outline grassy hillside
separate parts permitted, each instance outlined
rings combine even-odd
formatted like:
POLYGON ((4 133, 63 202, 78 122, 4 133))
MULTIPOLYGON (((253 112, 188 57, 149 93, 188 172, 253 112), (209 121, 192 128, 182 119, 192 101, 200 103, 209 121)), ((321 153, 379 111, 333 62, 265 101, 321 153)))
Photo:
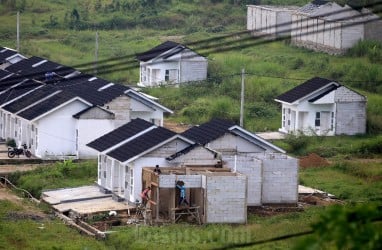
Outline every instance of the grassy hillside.
POLYGON ((368 97, 368 131, 373 134, 382 132, 382 115, 380 109, 382 102, 382 47, 380 43, 364 42, 344 56, 333 56, 292 47, 288 41, 275 42, 254 40, 240 31, 246 30, 246 4, 260 3, 267 4, 287 4, 302 5, 309 1, 303 0, 276 1, 190 0, 145 1, 131 0, 44 1, 2 0, 0 6, 0 45, 14 48, 16 37, 16 11, 21 10, 21 52, 29 56, 36 55, 67 65, 76 67, 85 72, 95 73, 93 61, 95 56, 95 32, 99 32, 98 76, 113 81, 135 86, 138 79, 139 70, 134 55, 168 40, 184 43, 209 58, 209 72, 207 81, 179 88, 165 87, 142 90, 158 97, 160 102, 176 112, 170 119, 181 122, 194 124, 204 122, 216 116, 239 121, 241 69, 245 68, 245 127, 252 131, 278 130, 281 121, 280 106, 273 101, 277 95, 315 76, 325 77, 337 80, 341 83, 360 91, 368 97), (231 43, 233 47, 223 46, 225 42, 231 43))
MULTIPOLYGON (((269 217, 259 214, 249 214, 247 225, 212 224, 199 226, 185 223, 161 226, 126 225, 112 228, 113 233, 104 241, 98 241, 81 235, 76 231, 69 228, 60 221, 43 213, 50 211, 42 206, 36 207, 29 203, 20 201, 15 204, 11 202, 0 199, 0 240, 6 249, 210 249, 226 247, 232 244, 240 244, 259 241, 296 233, 304 232, 313 229, 312 224, 317 223, 323 215, 327 216, 332 209, 326 206, 306 206, 304 212, 283 213, 269 217), (58 235, 63 240, 57 240, 58 235)), ((348 204, 347 208, 353 208, 354 204, 380 205, 382 201, 382 163, 381 159, 367 159, 355 158, 353 152, 366 147, 370 150, 374 147, 365 140, 359 137, 351 148, 355 151, 349 151, 349 138, 339 138, 336 143, 325 141, 321 143, 315 142, 311 139, 307 146, 315 148, 325 145, 329 148, 341 151, 344 158, 329 157, 331 163, 326 167, 310 167, 300 170, 299 177, 301 184, 320 189, 335 195, 348 204)), ((98 177, 94 169, 96 162, 75 163, 68 162, 37 169, 27 173, 11 175, 12 180, 17 186, 27 189, 37 196, 45 189, 91 184, 98 177)), ((356 237, 363 235, 368 243, 363 245, 362 249, 378 249, 371 246, 372 239, 381 243, 381 237, 371 238, 372 232, 381 234, 381 223, 374 225, 365 232, 361 229, 368 224, 360 219, 365 215, 353 212, 349 218, 358 218, 360 225, 348 224, 357 229, 354 236, 350 235, 351 231, 338 227, 340 222, 346 224, 347 220, 342 218, 342 213, 337 210, 333 218, 323 220, 324 225, 331 227, 328 231, 335 238, 340 239, 338 233, 342 232, 349 235, 348 244, 353 244, 354 240, 360 242, 356 237)), ((330 240, 319 240, 325 235, 321 232, 311 236, 316 238, 298 237, 256 245, 250 249, 293 249, 297 246, 301 249, 311 249, 301 242, 306 239, 312 244, 324 244, 320 249, 334 249, 330 240)), ((322 201, 322 205, 329 202, 322 201)), ((315 226, 315 231, 320 228, 315 226)))

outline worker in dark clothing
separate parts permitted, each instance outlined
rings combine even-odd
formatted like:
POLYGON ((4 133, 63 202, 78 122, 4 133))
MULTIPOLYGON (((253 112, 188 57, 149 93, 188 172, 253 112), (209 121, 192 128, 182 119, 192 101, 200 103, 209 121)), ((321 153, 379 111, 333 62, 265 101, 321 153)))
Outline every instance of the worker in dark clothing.
POLYGON ((159 169, 159 165, 156 165, 154 171, 154 173, 159 174, 157 175, 161 174, 161 170, 159 169))
POLYGON ((176 187, 180 190, 180 198, 178 203, 178 207, 179 207, 184 203, 188 206, 189 204, 186 198, 186 189, 184 185, 184 182, 183 181, 179 181, 176 183, 176 187))

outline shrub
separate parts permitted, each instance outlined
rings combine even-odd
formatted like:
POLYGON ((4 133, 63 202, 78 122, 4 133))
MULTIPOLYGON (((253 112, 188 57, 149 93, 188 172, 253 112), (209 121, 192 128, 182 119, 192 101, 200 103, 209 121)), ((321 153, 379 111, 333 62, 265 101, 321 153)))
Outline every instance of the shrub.
POLYGON ((382 139, 381 137, 377 137, 379 138, 371 139, 365 143, 364 141, 358 149, 358 152, 363 155, 376 154, 381 154, 382 152, 382 139))
POLYGON ((6 145, 9 147, 16 147, 16 143, 14 139, 9 139, 6 141, 6 145))
POLYGON ((292 134, 288 134, 285 139, 285 141, 289 146, 291 153, 298 154, 296 155, 304 153, 305 150, 309 143, 309 139, 308 136, 306 136, 300 133, 301 134, 296 135, 292 134))
POLYGON ((366 56, 373 63, 375 63, 382 62, 382 43, 378 41, 370 40, 365 40, 357 43, 353 48, 349 49, 348 54, 350 56, 356 57, 361 57, 366 56))

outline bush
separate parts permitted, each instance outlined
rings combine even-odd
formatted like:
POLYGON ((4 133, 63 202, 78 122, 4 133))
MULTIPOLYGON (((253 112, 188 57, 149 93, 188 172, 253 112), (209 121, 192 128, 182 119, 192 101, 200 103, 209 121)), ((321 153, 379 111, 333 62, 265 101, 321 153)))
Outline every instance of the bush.
POLYGON ((9 139, 6 141, 6 145, 9 147, 16 147, 17 146, 15 140, 13 139, 9 139))
POLYGON ((309 137, 302 134, 295 135, 293 134, 288 134, 285 139, 285 141, 289 146, 289 151, 292 153, 299 155, 304 154, 309 143, 309 137))
POLYGON ((348 54, 350 56, 357 57, 355 56, 360 57, 366 56, 373 63, 378 63, 382 62, 382 43, 378 41, 370 40, 365 40, 357 43, 353 48, 349 49, 348 54))
POLYGON ((368 140, 370 141, 365 142, 364 141, 358 149, 358 151, 359 153, 365 156, 371 154, 382 154, 382 138, 380 137, 378 138, 368 140))

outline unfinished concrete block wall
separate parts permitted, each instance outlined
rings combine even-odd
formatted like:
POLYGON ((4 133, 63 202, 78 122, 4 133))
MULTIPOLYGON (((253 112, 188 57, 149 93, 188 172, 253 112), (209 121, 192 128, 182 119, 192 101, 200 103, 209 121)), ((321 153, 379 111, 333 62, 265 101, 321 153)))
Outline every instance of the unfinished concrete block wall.
POLYGON ((285 156, 285 158, 273 158, 271 157, 263 159, 263 172, 262 195, 262 204, 274 204, 293 203, 297 203, 298 199, 298 160, 295 158, 285 156))
POLYGON ((176 181, 180 181, 180 180, 184 182, 186 188, 200 188, 202 185, 201 175, 178 175, 172 174, 174 175, 159 175, 159 186, 162 188, 175 188, 176 182, 176 181))
POLYGON ((262 160, 256 159, 252 156, 242 155, 237 155, 235 160, 235 156, 229 157, 224 157, 224 161, 227 167, 231 168, 232 171, 238 172, 247 176, 247 206, 256 206, 261 205, 262 185, 262 160))
POLYGON ((202 176, 202 183, 205 194, 205 212, 204 223, 246 223, 247 213, 246 195, 247 183, 247 179, 245 175, 232 173, 215 173, 213 174, 206 174, 202 176))
POLYGON ((195 165, 215 165, 219 159, 218 158, 212 151, 205 148, 201 146, 195 148, 187 153, 179 156, 175 158, 175 159, 170 162, 173 164, 178 164, 182 166, 186 166, 186 165, 190 166, 195 165))
POLYGON ((115 115, 115 128, 117 128, 122 125, 130 121, 131 120, 130 115, 130 98, 126 96, 121 96, 104 105, 106 109, 107 109, 114 113, 115 115))

